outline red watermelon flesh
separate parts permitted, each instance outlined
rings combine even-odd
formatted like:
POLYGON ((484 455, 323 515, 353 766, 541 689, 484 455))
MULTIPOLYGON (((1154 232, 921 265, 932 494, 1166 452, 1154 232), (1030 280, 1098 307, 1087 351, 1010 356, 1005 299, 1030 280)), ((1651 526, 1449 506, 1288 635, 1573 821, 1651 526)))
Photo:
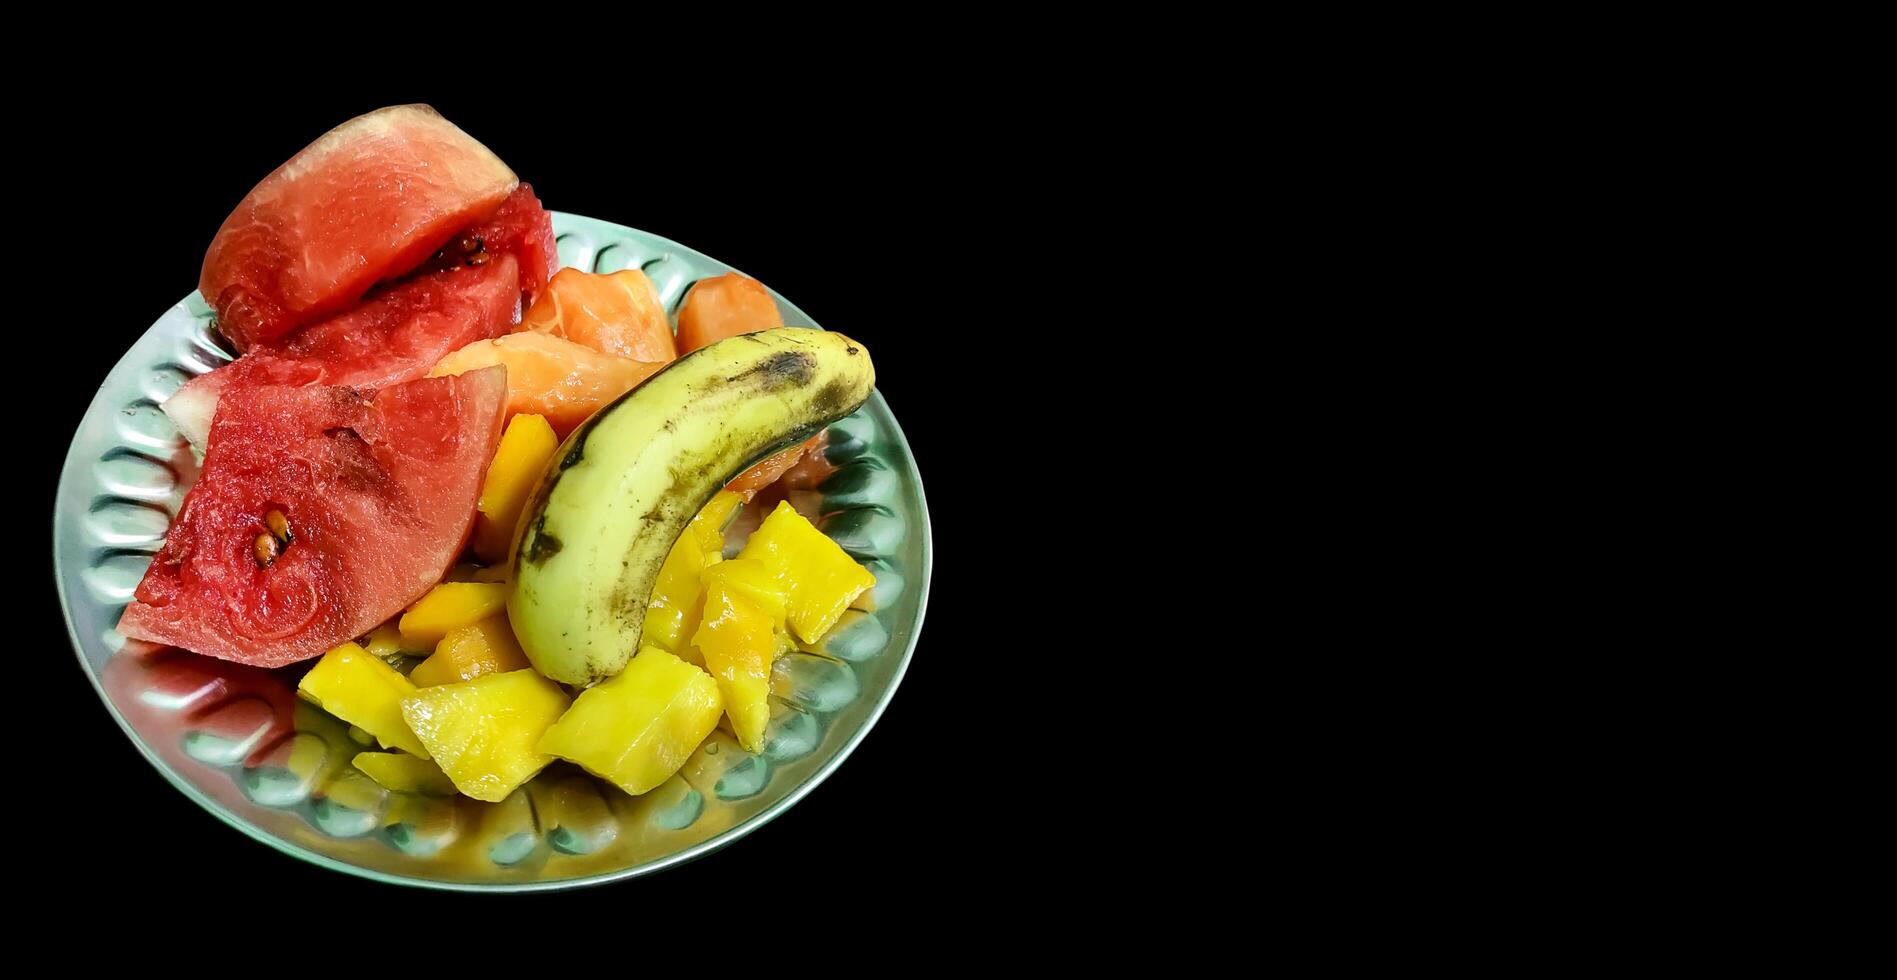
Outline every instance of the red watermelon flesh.
POLYGON ((313 657, 371 630, 433 588, 457 557, 471 529, 482 481, 501 434, 506 393, 505 370, 492 368, 461 375, 402 382, 367 395, 349 387, 259 385, 230 387, 220 403, 202 470, 117 627, 123 634, 253 666, 276 667, 313 657), (259 537, 272 541, 271 512, 283 516, 289 541, 259 560, 259 537))
POLYGON ((306 147, 260 182, 225 219, 205 255, 198 289, 218 314, 220 331, 241 351, 281 338, 297 328, 351 307, 379 281, 395 278, 425 261, 456 232, 493 214, 519 184, 515 174, 492 152, 425 105, 388 107, 347 121, 306 147))
POLYGON ((257 347, 233 362, 192 380, 164 402, 163 409, 193 446, 203 450, 220 396, 234 386, 265 384, 290 385, 340 385, 370 389, 424 377, 441 358, 473 342, 505 335, 519 318, 520 292, 515 257, 506 254, 481 266, 450 269, 421 276, 383 290, 352 311, 305 328, 283 340, 257 347))
POLYGON ((559 265, 551 214, 542 207, 530 184, 522 183, 491 217, 458 233, 423 267, 424 271, 488 262, 499 255, 510 254, 519 260, 521 286, 526 305, 530 305, 542 292, 559 265))

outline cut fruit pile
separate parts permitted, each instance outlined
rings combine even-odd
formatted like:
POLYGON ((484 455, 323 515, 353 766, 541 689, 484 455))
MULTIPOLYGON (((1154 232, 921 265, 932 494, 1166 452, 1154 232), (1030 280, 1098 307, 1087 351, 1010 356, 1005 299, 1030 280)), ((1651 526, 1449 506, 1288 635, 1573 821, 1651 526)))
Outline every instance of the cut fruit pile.
POLYGON ((485 147, 425 106, 396 106, 347 121, 262 180, 228 217, 207 252, 199 286, 239 358, 186 384, 161 406, 202 458, 199 475, 118 625, 123 634, 253 666, 275 668, 317 658, 297 684, 302 697, 353 731, 364 748, 341 774, 398 792, 500 801, 559 758, 637 795, 666 784, 709 737, 763 750, 774 662, 786 651, 818 644, 874 579, 786 501, 779 478, 820 454, 824 427, 859 408, 875 384, 868 351, 842 334, 786 328, 770 291, 735 272, 698 281, 684 296, 675 328, 653 283, 637 268, 604 275, 559 268, 550 215, 534 192, 485 147), (727 547, 727 530, 756 496, 744 526, 757 529, 727 547))
MULTIPOLYGON (((740 747, 755 753, 763 748, 773 662, 801 642, 814 647, 874 582, 873 576, 787 503, 781 502, 727 561, 725 527, 744 504, 741 494, 722 490, 690 520, 664 561, 645 616, 643 649, 617 674, 570 697, 568 691, 535 671, 511 628, 505 609, 511 586, 507 582, 445 581, 367 637, 329 650, 298 686, 304 697, 366 732, 388 751, 362 753, 356 766, 387 789, 405 792, 458 791, 475 799, 499 801, 558 757, 568 760, 636 795, 672 776, 725 716, 740 747)), ((543 471, 557 451, 538 415, 513 418, 482 488, 483 518, 511 528, 524 510, 525 495, 502 490, 522 471, 543 471)), ((491 569, 461 565, 449 578, 490 577, 491 569)))

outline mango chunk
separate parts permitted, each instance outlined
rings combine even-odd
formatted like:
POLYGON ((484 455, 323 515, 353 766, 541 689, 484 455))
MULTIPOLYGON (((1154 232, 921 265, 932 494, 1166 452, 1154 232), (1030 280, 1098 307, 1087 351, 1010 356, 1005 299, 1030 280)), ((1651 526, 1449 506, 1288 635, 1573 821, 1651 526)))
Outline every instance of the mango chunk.
POLYGON ((426 747, 425 758, 431 758, 461 793, 481 801, 500 802, 554 759, 535 747, 543 735, 572 703, 560 686, 529 669, 485 675, 473 680, 418 689, 400 703, 404 719, 426 747))
POLYGON ((647 607, 641 642, 655 645, 674 653, 680 653, 690 642, 698 627, 702 602, 700 574, 707 566, 707 556, 688 530, 675 544, 661 568, 647 607))
POLYGON ((535 485, 560 443, 552 427, 544 417, 536 414, 517 414, 509 421, 486 476, 477 507, 478 513, 472 543, 476 555, 489 564, 498 564, 507 560, 518 518, 535 485))
POLYGON ((782 645, 778 634, 785 622, 786 604, 771 573, 760 560, 739 558, 710 567, 702 574, 705 595, 702 625, 691 640, 704 659, 705 669, 716 679, 733 734, 745 751, 760 752, 770 715, 769 701, 771 664, 782 645))
POLYGON ((488 674, 528 669, 531 665, 515 638, 506 616, 503 612, 474 624, 449 631, 436 647, 435 653, 412 670, 408 678, 419 688, 470 680, 488 674))
POLYGON ((442 796, 455 794, 456 789, 452 781, 431 761, 397 752, 363 752, 353 756, 353 765, 375 782, 390 791, 442 796))
POLYGON ((737 493, 727 490, 720 490, 693 519, 688 526, 687 532, 709 556, 722 557, 725 538, 725 531, 737 509, 743 505, 745 499, 737 493))
POLYGON ((376 628, 366 637, 361 645, 371 654, 385 660, 402 652, 402 648, 400 634, 395 622, 391 621, 376 628))
POLYGON ((791 506, 788 501, 781 502, 750 537, 738 557, 759 559, 777 580, 787 598, 787 620, 790 631, 806 643, 815 643, 835 625, 852 602, 875 583, 874 577, 791 506))
POLYGON ((433 650, 450 630, 475 624, 504 610, 509 587, 503 583, 468 583, 444 582, 433 589, 406 612, 401 618, 399 627, 404 650, 433 650))
POLYGON ((674 775, 716 725, 723 709, 718 685, 710 675, 657 646, 645 646, 618 675, 581 693, 570 710, 539 739, 540 751, 570 760, 634 796, 646 792, 674 775))
POLYGON ((721 490, 693 519, 674 545, 661 569, 648 604, 641 642, 659 646, 690 662, 698 660, 698 656, 690 652, 691 638, 699 627, 703 596, 700 574, 708 567, 722 560, 724 529, 743 500, 737 494, 721 490))
POLYGON ((327 652, 297 686, 299 693, 328 713, 368 732, 384 747, 401 749, 422 758, 428 758, 428 751, 405 722, 401 705, 403 698, 415 692, 415 685, 385 662, 354 643, 345 643, 327 652))

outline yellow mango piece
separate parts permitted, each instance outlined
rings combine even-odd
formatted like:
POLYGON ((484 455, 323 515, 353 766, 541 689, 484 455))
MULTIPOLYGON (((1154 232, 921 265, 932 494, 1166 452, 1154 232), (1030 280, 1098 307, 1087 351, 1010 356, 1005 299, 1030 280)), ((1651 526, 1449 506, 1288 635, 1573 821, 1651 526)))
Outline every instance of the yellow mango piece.
POLYGON ((706 555, 688 530, 673 547, 661 569, 649 600, 641 642, 656 645, 676 654, 687 646, 698 627, 701 599, 700 573, 706 568, 706 555))
POLYGON ((645 646, 618 675, 581 693, 572 706, 539 740, 540 751, 570 760, 635 796, 666 782, 717 724, 723 708, 718 685, 708 674, 657 646, 645 646))
POLYGON ((551 425, 539 414, 517 414, 509 421, 485 478, 477 507, 478 513, 472 543, 475 554, 489 564, 499 564, 507 560, 518 518, 533 488, 557 449, 559 441, 551 425))
POLYGON ((385 660, 403 651, 399 630, 395 622, 391 621, 378 627, 365 638, 362 645, 370 654, 385 660))
POLYGON ((406 612, 401 618, 399 626, 404 650, 433 650, 451 630, 472 625, 504 610, 509 587, 503 583, 462 583, 444 582, 433 589, 406 612))
POLYGON ((641 642, 654 644, 693 663, 702 659, 690 652, 691 638, 699 626, 703 595, 700 576, 704 569, 721 561, 725 527, 744 500, 736 493, 721 490, 693 519, 674 545, 661 569, 649 600, 641 642))
POLYGON ((327 652, 297 686, 299 693, 328 713, 368 732, 384 747, 401 749, 422 758, 428 758, 429 753, 404 720, 401 700, 416 690, 415 685, 382 660, 354 643, 345 643, 327 652))
POLYGON ((357 726, 351 725, 348 730, 348 734, 350 738, 359 744, 367 746, 373 744, 375 740, 373 735, 357 726))
POLYGON ((705 669, 716 679, 733 734, 744 749, 755 752, 761 749, 770 714, 769 703, 771 664, 782 645, 777 632, 784 624, 786 601, 776 590, 776 581, 760 560, 740 558, 705 569, 703 576, 705 594, 703 624, 691 640, 704 658, 705 669))
POLYGON ((705 570, 701 575, 701 584, 708 592, 715 584, 729 594, 740 598, 766 616, 777 631, 785 629, 789 607, 789 597, 771 567, 760 559, 740 557, 705 570))
POLYGON ((721 489, 689 524, 687 533, 695 539, 701 549, 708 553, 708 560, 715 561, 722 558, 725 539, 725 529, 735 513, 744 503, 744 498, 737 493, 721 489))
POLYGON ((815 643, 835 625, 852 601, 875 584, 873 576, 785 501, 780 503, 749 538, 738 557, 759 559, 773 573, 787 597, 787 620, 790 631, 806 643, 815 643))
POLYGON ((461 793, 478 800, 497 803, 552 761, 552 756, 535 748, 544 733, 561 717, 571 702, 563 688, 530 669, 485 675, 472 680, 417 689, 400 703, 403 717, 426 748, 420 755, 433 760, 461 793))
POLYGON ((503 612, 474 624, 449 631, 436 647, 435 653, 412 670, 408 678, 419 688, 470 680, 486 674, 500 673, 529 668, 531 664, 515 638, 506 616, 503 612))
POLYGON ((395 792, 424 794, 442 796, 455 794, 456 788, 450 779, 431 761, 397 752, 362 752, 353 757, 353 765, 382 787, 395 792))
POLYGON ((702 654, 695 646, 687 642, 682 650, 675 654, 679 659, 700 669, 704 669, 704 662, 702 654))

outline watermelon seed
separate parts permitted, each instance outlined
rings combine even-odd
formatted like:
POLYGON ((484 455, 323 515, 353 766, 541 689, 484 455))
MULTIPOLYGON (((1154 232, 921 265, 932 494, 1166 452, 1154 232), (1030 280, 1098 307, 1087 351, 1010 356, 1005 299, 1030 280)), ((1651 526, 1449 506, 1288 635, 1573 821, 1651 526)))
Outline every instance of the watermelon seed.
POLYGON ((264 520, 268 533, 258 535, 254 542, 253 553, 256 560, 261 567, 269 567, 287 546, 295 539, 286 517, 281 510, 273 508, 266 513, 264 520))
POLYGON ((281 511, 273 509, 266 514, 265 521, 271 535, 281 544, 286 546, 294 540, 294 536, 290 529, 286 517, 281 511))

